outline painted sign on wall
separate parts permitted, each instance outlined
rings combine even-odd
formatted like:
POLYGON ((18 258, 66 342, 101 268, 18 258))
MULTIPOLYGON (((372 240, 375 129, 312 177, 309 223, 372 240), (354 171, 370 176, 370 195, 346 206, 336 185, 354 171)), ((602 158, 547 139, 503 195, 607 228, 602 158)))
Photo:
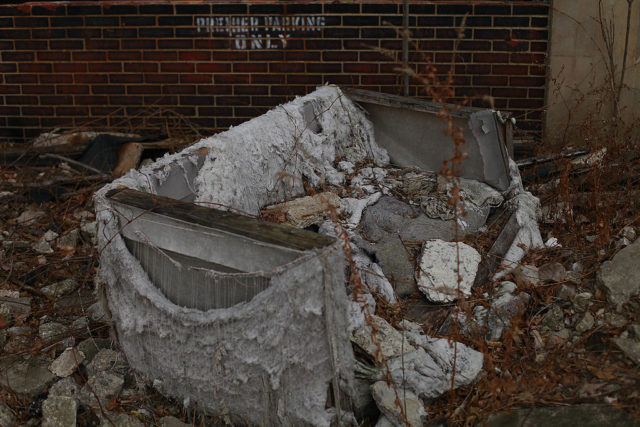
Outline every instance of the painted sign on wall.
POLYGON ((294 35, 298 36, 305 34, 319 33, 325 25, 325 16, 212 16, 208 17, 196 17, 196 24, 198 33, 206 33, 223 36, 233 37, 233 47, 237 49, 282 49, 287 47, 287 39, 294 35))

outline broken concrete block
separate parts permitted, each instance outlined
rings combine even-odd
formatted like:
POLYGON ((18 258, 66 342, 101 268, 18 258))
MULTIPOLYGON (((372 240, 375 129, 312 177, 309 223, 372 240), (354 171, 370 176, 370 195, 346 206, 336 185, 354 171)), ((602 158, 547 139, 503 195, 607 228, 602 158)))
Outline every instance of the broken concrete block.
POLYGON ((539 267, 538 272, 538 277, 541 282, 546 283, 561 282, 565 280, 566 276, 566 271, 564 267, 561 263, 555 262, 547 263, 539 267))
POLYGON ((624 353, 627 357, 639 365, 640 365, 640 324, 632 324, 625 331, 621 333, 619 337, 613 339, 613 341, 624 353))
POLYGON ((538 285, 540 281, 538 267, 531 265, 518 265, 513 271, 514 278, 520 286, 529 287, 538 285))
POLYGON ((85 354, 74 348, 68 348, 59 356, 53 361, 49 367, 50 371, 59 377, 69 377, 85 359, 85 354))
POLYGON ((418 291, 418 289, 415 284, 414 273, 414 267, 409 259, 409 255, 402 241, 397 236, 391 236, 373 246, 373 250, 380 266, 386 277, 391 280, 396 294, 400 297, 408 296, 418 291))
POLYGON ((11 390, 20 396, 24 396, 33 397, 40 393, 43 389, 53 381, 54 376, 48 369, 52 359, 42 356, 31 356, 19 362, 12 361, 8 358, 1 362, 0 369, 3 373, 0 377, 0 386, 4 387, 11 390))
POLYGON ((637 268, 638 259, 640 259, 640 240, 636 240, 635 242, 621 250, 609 261, 605 261, 601 266, 597 274, 596 279, 597 285, 604 291, 608 301, 612 304, 616 305, 625 304, 633 296, 640 292, 640 269, 637 268))
POLYGON ((278 222, 288 224, 298 228, 305 228, 311 225, 320 223, 330 218, 339 216, 344 209, 339 196, 331 192, 326 192, 310 196, 303 197, 286 202, 270 206, 265 209, 263 213, 267 218, 274 218, 278 222))
POLYGON ((382 357, 385 361, 416 349, 403 337, 400 332, 383 319, 372 314, 371 320, 376 331, 374 331, 370 325, 365 322, 365 325, 352 333, 352 341, 360 347, 374 359, 382 357))
POLYGON ((73 398, 62 396, 49 396, 42 404, 42 427, 57 427, 64 426, 75 427, 76 423, 77 402, 73 398))
POLYGON ((464 243, 448 242, 440 240, 428 240, 423 246, 417 277, 418 287, 426 296, 430 300, 434 302, 451 302, 462 296, 469 296, 481 258, 480 255, 475 249, 464 243))
POLYGON ((403 426, 420 427, 424 426, 427 420, 427 414, 424 408, 424 403, 415 394, 408 390, 403 390, 402 388, 388 384, 384 381, 379 381, 371 386, 371 392, 376 403, 381 412, 392 422, 394 426, 403 426))
POLYGON ((50 285, 45 286, 40 289, 44 294, 52 297, 56 297, 70 293, 78 288, 80 285, 75 279, 71 278, 58 282, 54 283, 50 285))
POLYGON ((353 254, 352 259, 360 274, 360 276, 364 286, 372 293, 382 298, 390 304, 395 304, 397 301, 392 286, 379 265, 371 260, 363 251, 359 251, 353 254))

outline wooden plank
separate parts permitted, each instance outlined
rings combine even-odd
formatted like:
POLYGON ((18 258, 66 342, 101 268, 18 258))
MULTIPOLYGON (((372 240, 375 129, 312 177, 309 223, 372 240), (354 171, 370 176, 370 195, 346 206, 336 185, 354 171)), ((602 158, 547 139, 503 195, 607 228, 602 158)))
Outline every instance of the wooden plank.
POLYGON ((191 202, 187 203, 178 200, 129 189, 115 189, 108 192, 106 197, 114 202, 130 206, 159 215, 189 223, 236 234, 259 241, 298 250, 309 250, 325 247, 334 243, 335 239, 317 233, 280 224, 271 223, 232 212, 197 205, 191 202))

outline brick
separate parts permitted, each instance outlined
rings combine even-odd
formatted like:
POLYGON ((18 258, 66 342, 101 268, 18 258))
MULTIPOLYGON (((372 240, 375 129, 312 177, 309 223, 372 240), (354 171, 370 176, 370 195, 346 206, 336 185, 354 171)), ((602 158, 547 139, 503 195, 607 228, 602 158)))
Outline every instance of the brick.
POLYGON ((26 29, 0 29, 0 39, 30 39, 30 30, 26 29))
POLYGON ((174 10, 173 5, 167 4, 148 4, 146 5, 140 5, 139 10, 140 14, 159 15, 174 15, 174 10))
POLYGON ((510 81, 511 85, 515 86, 519 86, 536 87, 545 85, 545 77, 510 77, 510 81))
POLYGON ((311 74, 289 74, 286 81, 288 85, 294 85, 303 84, 315 86, 321 85, 323 80, 321 75, 311 74))
POLYGON ((19 94, 21 91, 21 86, 16 84, 17 85, 13 85, 3 84, 4 85, 0 85, 0 94, 19 94))
POLYGON ((473 58, 475 62, 486 63, 509 63, 509 54, 505 53, 474 53, 473 58))
POLYGON ((321 52, 317 51, 297 51, 287 50, 285 53, 285 57, 286 61, 297 61, 316 62, 321 60, 321 52))
POLYGON ((88 16, 84 18, 85 26, 96 26, 100 27, 109 26, 119 26, 119 18, 111 16, 105 17, 107 16, 88 16))
POLYGON ((36 58, 33 52, 28 52, 2 52, 2 61, 32 61, 36 58))
POLYGON ((392 28, 384 28, 378 27, 380 28, 360 28, 360 34, 361 38, 399 38, 398 32, 392 28))
POLYGON ((53 66, 49 63, 19 63, 18 68, 20 73, 46 73, 51 72, 53 66))
POLYGON ((184 61, 211 61, 211 52, 203 51, 183 51, 179 53, 179 60, 184 61))
POLYGON ((323 12, 329 14, 357 13, 361 12, 360 11, 360 4, 335 3, 327 3, 323 5, 323 12))
POLYGON ((360 78, 362 84, 366 84, 391 85, 397 84, 401 76, 385 75, 364 75, 360 78))
POLYGON ((43 105, 59 105, 66 104, 70 105, 73 104, 73 97, 69 95, 44 95, 40 97, 40 103, 43 105))
POLYGON ((513 10, 513 15, 548 15, 549 11, 549 5, 514 5, 513 10))
MULTIPOLYGON (((195 41, 195 49, 228 49, 230 46, 230 39, 199 39, 195 41)), ((276 53, 275 51, 271 53, 276 53)))
POLYGON ((524 65, 493 65, 493 74, 516 75, 528 75, 528 66, 524 65))
POLYGON ((122 16, 121 19, 122 25, 127 26, 156 26, 156 16, 122 16))
POLYGON ((170 38, 174 36, 174 29, 169 27, 158 27, 156 28, 140 28, 138 31, 140 37, 151 38, 170 38))
POLYGON ((250 83, 250 74, 216 74, 214 77, 214 84, 246 84, 250 83))
POLYGON ((123 116, 123 111, 121 108, 113 106, 101 106, 99 107, 90 107, 90 114, 93 116, 108 116, 106 115, 115 116, 123 116))
POLYGON ((111 84, 105 85, 92 85, 92 92, 95 94, 125 94, 125 86, 121 85, 111 84))
POLYGON ((455 72, 458 74, 490 74, 492 68, 490 64, 455 64, 455 72))
MULTIPOLYGON (((412 36, 414 39, 418 39, 431 38, 435 37, 435 29, 433 28, 416 28, 412 30, 411 31, 412 36)), ((398 42, 398 45, 400 45, 401 42, 398 42)))
POLYGON ((180 96, 179 100, 180 105, 214 105, 215 101, 215 97, 211 96, 201 96, 195 95, 197 96, 180 96))
POLYGON ((269 90, 268 86, 260 85, 234 85, 233 90, 233 95, 264 95, 268 94, 269 90))
POLYGON ((76 52, 72 52, 73 61, 88 61, 86 62, 94 61, 92 62, 101 61, 105 61, 107 58, 107 53, 100 51, 78 51, 76 52))
POLYGON ((454 16, 447 16, 439 15, 437 16, 421 16, 417 18, 418 26, 428 26, 432 27, 445 26, 453 26, 454 22, 454 16))
POLYGON ((17 71, 17 64, 13 63, 12 64, 4 63, 0 63, 0 73, 12 73, 17 71))
MULTIPOLYGON (((13 18, 14 27, 18 28, 23 27, 29 28, 36 27, 47 27, 49 24, 49 18, 41 17, 34 17, 33 15, 28 17, 17 17, 13 18)), ((8 22, 6 25, 9 26, 8 22)))
POLYGON ((282 74, 253 74, 251 77, 251 82, 257 84, 284 84, 287 78, 282 74))
POLYGON ((249 63, 233 63, 233 72, 240 73, 260 73, 268 71, 268 67, 267 63, 261 62, 263 63, 257 62, 253 62, 249 63))
POLYGON ((342 19, 342 26, 380 26, 380 21, 379 16, 345 15, 342 19))
POLYGON ((103 13, 106 15, 133 15, 137 14, 138 10, 137 6, 133 5, 121 4, 115 4, 105 3, 103 6, 103 13))
POLYGON ((114 61, 137 61, 142 59, 142 53, 138 51, 117 51, 113 52, 109 52, 109 60, 114 61))
POLYGON ((340 73, 342 70, 342 63, 306 63, 306 71, 312 73, 340 73))
POLYGON ((75 83, 107 83, 108 79, 107 75, 103 74, 76 74, 72 77, 75 83))
POLYGON ((527 94, 527 89, 519 88, 492 88, 491 92, 492 96, 499 97, 525 97, 527 94))
MULTIPOLYGON (((48 45, 47 41, 43 40, 17 40, 12 44, 15 46, 15 50, 48 50, 48 45)), ((12 47, 8 47, 3 50, 12 50, 12 47)))
POLYGON ((145 74, 144 79, 146 83, 178 83, 178 75, 174 74, 159 74, 155 73, 153 74, 145 74))
MULTIPOLYGON (((339 40, 317 39, 306 39, 305 42, 305 48, 311 50, 339 50, 342 46, 342 42, 339 40)), ((353 41, 358 44, 358 49, 363 45, 360 41, 353 41)))
POLYGON ((227 95, 232 93, 232 87, 227 85, 197 85, 197 93, 200 95, 227 95))
POLYGON ((127 94, 161 94, 161 86, 157 85, 132 85, 127 87, 127 94))
POLYGON ((546 30, 531 29, 523 30, 515 29, 511 31, 513 32, 513 37, 517 39, 528 40, 547 40, 548 36, 548 31, 546 30))
POLYGON ((195 72, 195 64, 185 63, 161 63, 161 72, 195 72))
POLYGON ((25 127, 32 126, 40 126, 40 119, 36 117, 9 117, 7 121, 8 126, 25 127))
POLYGON ((55 107, 55 116, 89 116, 89 107, 69 106, 55 107))
POLYGON ((532 52, 547 52, 548 47, 548 43, 546 41, 544 42, 531 42, 531 46, 530 48, 532 52))
POLYGON ((89 85, 81 85, 75 84, 73 85, 60 85, 56 86, 56 94, 89 94, 89 85))
POLYGON ((137 96, 129 95, 125 96, 116 95, 112 96, 109 96, 109 104, 114 105, 144 105, 144 100, 142 96, 137 96))
POLYGON ((193 49, 193 40, 158 40, 158 49, 193 49))
POLYGON ((26 106, 22 108, 22 114, 25 115, 53 115, 54 113, 54 109, 53 107, 31 106, 26 106))
POLYGON ((144 61, 177 61, 177 52, 173 51, 145 51, 142 52, 144 61))
POLYGON ((343 72, 364 73, 378 73, 378 64, 356 63, 343 63, 343 72))
POLYGON ((198 31, 198 28, 192 27, 176 27, 175 30, 175 36, 178 38, 191 38, 204 37, 208 37, 207 33, 198 31))
POLYGON ((304 64, 300 63, 269 63, 269 71, 273 73, 289 73, 304 72, 304 64))
POLYGON ((452 14, 462 14, 460 15, 469 14, 473 13, 473 5, 453 4, 438 4, 437 8, 437 12, 439 15, 452 14))
POLYGON ((508 84, 508 76, 479 76, 477 75, 472 77, 472 85, 499 86, 504 86, 508 84))
POLYGON ((474 14, 479 15, 489 15, 493 16, 498 15, 509 15, 512 13, 512 9, 511 5, 506 4, 498 5, 488 5, 484 4, 484 5, 477 4, 474 8, 474 14))
POLYGON ((182 5, 178 4, 176 7, 176 14, 178 15, 182 14, 191 15, 207 15, 211 13, 211 6, 208 4, 194 4, 182 5))
POLYGON ((63 29, 34 29, 31 31, 33 39, 44 39, 65 38, 66 36, 66 31, 63 29))
POLYGON ((119 48, 119 42, 116 40, 86 40, 86 48, 89 49, 114 50, 119 48))
POLYGON ((84 40, 67 40, 50 40, 49 45, 52 50, 79 50, 84 48, 84 40))
POLYGON ((138 38, 138 28, 128 28, 120 27, 118 28, 102 28, 102 38, 117 38, 119 39, 124 38, 138 38))
POLYGON ((78 27, 84 25, 84 19, 81 17, 54 17, 50 18, 52 27, 78 27))
POLYGON ((337 28, 324 28, 324 38, 335 38, 339 39, 348 38, 359 38, 359 30, 354 28, 337 28))
POLYGON ((199 116, 210 116, 215 117, 222 116, 226 116, 228 117, 233 116, 233 109, 230 107, 226 107, 204 106, 200 106, 197 107, 199 116))
POLYGON ((536 27, 547 28, 549 25, 549 19, 545 17, 532 17, 531 20, 531 25, 532 27, 536 27))
POLYGON ((528 96, 534 98, 544 99, 545 93, 545 89, 528 88, 528 96))
POLYGON ((32 6, 31 11, 31 15, 36 16, 58 16, 66 14, 66 8, 62 5, 52 4, 54 5, 40 6, 32 6))
POLYGON ((100 6, 80 5, 67 5, 67 15, 78 15, 82 16, 89 15, 98 15, 102 12, 100 6))
POLYGON ((68 28, 66 31, 67 38, 84 39, 91 39, 100 38, 102 35, 102 28, 92 28, 82 27, 80 28, 68 28))
MULTIPOLYGON (((104 62, 106 63, 88 63, 88 70, 91 72, 122 72, 122 63, 104 62)), ((81 63, 76 65, 82 65, 81 63)))
POLYGON ((494 18, 494 26, 501 27, 529 27, 529 17, 522 16, 510 17, 498 17, 498 16, 494 18))
POLYGON ((323 51, 322 54, 322 61, 358 61, 358 52, 354 51, 323 51))
POLYGON ((466 40, 460 40, 457 45, 458 50, 470 50, 472 51, 491 50, 492 42, 490 41, 466 40))
POLYGON ((212 4, 211 6, 212 8, 211 13, 215 15, 216 14, 230 14, 239 15, 247 13, 247 5, 243 4, 212 4))
POLYGON ((231 63, 219 63, 213 62, 211 63, 200 63, 196 64, 196 71, 201 73, 210 72, 231 72, 231 63))
MULTIPOLYGON (((434 14, 435 12, 435 5, 431 4, 410 4, 409 7, 409 13, 412 14, 434 14)), ((443 13, 442 10, 441 13, 443 13)))
POLYGON ((492 17, 488 16, 465 16, 467 17, 455 16, 455 25, 459 27, 459 26, 463 26, 463 20, 465 27, 488 27, 492 26, 492 17))
MULTIPOLYGON (((136 62, 132 63, 128 62, 124 62, 124 71, 134 73, 152 73, 158 71, 158 64, 149 62, 136 62)), ((190 64, 173 64, 176 65, 191 65, 191 69, 194 67, 190 64)), ((162 64, 163 66, 168 64, 162 64)))
POLYGON ((395 14, 403 12, 400 9, 403 7, 396 4, 362 4, 362 13, 367 14, 395 14))
POLYGON ((516 53, 511 53, 511 62, 516 63, 529 63, 540 64, 545 63, 546 55, 540 54, 516 53))
POLYGON ((192 95, 196 93, 196 85, 189 85, 181 84, 179 85, 163 85, 162 89, 162 93, 167 94, 181 94, 185 95, 192 94, 192 95))
POLYGON ((207 83, 211 83, 212 81, 212 76, 208 74, 181 74, 180 77, 180 82, 183 83, 200 83, 198 84, 207 83))
POLYGON ((38 74, 26 74, 22 73, 20 74, 6 74, 5 79, 6 83, 38 83, 38 74))
POLYGON ((233 105, 231 106, 240 105, 250 105, 250 96, 217 96, 215 105, 233 105))
POLYGON ((143 78, 143 74, 135 73, 137 74, 110 74, 109 79, 110 83, 142 83, 144 79, 143 78))
POLYGON ((529 51, 529 41, 523 41, 511 40, 509 41, 493 41, 493 51, 506 51, 510 52, 517 51, 529 51))
POLYGON ((510 38, 510 30, 504 29, 484 29, 476 28, 473 30, 475 39, 486 39, 507 40, 510 38))

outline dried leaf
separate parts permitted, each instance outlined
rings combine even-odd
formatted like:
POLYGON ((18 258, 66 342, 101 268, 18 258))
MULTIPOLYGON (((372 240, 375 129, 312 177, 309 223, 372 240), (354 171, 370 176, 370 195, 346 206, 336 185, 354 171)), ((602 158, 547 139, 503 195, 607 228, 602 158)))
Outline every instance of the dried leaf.
POLYGON ((614 375, 604 372, 597 368, 593 366, 589 365, 587 365, 587 369, 596 377, 600 379, 608 380, 617 379, 614 375))

